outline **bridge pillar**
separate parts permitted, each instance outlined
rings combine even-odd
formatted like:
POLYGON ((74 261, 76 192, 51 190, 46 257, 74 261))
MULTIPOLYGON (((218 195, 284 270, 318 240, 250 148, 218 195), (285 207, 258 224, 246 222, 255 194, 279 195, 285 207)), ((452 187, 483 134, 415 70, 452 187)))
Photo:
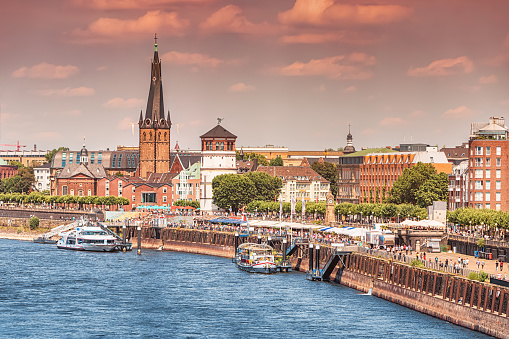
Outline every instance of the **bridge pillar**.
POLYGON ((137 254, 140 255, 141 253, 141 228, 139 225, 137 228, 137 254))
POLYGON ((309 243, 309 262, 308 267, 310 272, 313 272, 313 244, 311 243, 309 243))
POLYGON ((320 245, 318 244, 315 245, 316 254, 315 258, 316 266, 315 268, 318 272, 319 268, 320 252, 320 245))
POLYGON ((239 239, 239 233, 237 232, 235 232, 235 246, 234 244, 235 248, 235 257, 237 254, 238 245, 239 239))
POLYGON ((261 244, 261 234, 258 234, 257 241, 258 244, 261 244))
POLYGON ((283 263, 287 262, 286 261, 287 244, 287 239, 285 238, 283 239, 283 243, 282 247, 283 246, 282 250, 283 258, 283 263))

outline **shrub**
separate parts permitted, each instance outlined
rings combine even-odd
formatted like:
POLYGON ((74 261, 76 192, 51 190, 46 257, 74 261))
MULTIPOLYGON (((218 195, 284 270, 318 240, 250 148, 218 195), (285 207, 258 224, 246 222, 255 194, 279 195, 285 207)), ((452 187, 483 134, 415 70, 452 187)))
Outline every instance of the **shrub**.
POLYGON ((468 276, 468 279, 473 280, 478 280, 479 278, 478 273, 476 272, 470 272, 468 276))
POLYGON ((479 238, 477 242, 477 246, 481 248, 483 248, 485 245, 485 239, 483 238, 479 238))
POLYGON ((411 266, 421 268, 425 267, 424 266, 424 264, 422 262, 417 259, 413 259, 411 263, 411 266))
POLYGON ((487 281, 489 276, 488 275, 486 272, 482 271, 480 271, 478 275, 478 279, 477 280, 481 282, 483 282, 487 281))
POLYGON ((32 216, 29 221, 29 225, 31 230, 36 230, 39 226, 39 218, 35 216, 32 216))

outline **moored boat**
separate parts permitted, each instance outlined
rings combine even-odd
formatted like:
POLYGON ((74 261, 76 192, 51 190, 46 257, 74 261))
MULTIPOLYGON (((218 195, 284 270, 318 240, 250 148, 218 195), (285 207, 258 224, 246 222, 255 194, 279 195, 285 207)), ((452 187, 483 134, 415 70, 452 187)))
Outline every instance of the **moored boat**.
POLYGON ((79 226, 72 230, 60 233, 61 238, 57 243, 57 248, 62 249, 93 251, 114 251, 118 245, 117 240, 113 235, 109 234, 103 229, 97 226, 83 225, 85 226, 79 226))
POLYGON ((268 274, 277 273, 277 266, 274 260, 273 248, 271 246, 264 244, 246 243, 240 245, 237 250, 235 261, 238 268, 247 272, 268 274))

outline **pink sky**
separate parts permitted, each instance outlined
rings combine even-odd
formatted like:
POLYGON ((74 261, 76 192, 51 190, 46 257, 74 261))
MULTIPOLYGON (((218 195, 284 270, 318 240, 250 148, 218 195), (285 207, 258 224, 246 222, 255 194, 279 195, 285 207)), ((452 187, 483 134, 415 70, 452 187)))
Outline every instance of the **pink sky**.
POLYGON ((369 1, 293 0, 224 1, 220 0, 28 0, 6 2, 0 13, 0 144, 23 143, 30 150, 35 142, 40 150, 64 146, 80 148, 85 135, 88 149, 113 149, 118 145, 138 145, 138 133, 131 134, 131 124, 136 123, 141 109, 145 110, 150 78, 150 61, 153 54, 153 34, 157 32, 162 65, 165 107, 172 112, 172 145, 177 141, 182 149, 198 149, 200 135, 215 126, 217 117, 224 118, 223 126, 238 136, 237 146, 260 146, 271 144, 288 147, 294 151, 344 147, 350 123, 356 148, 395 145, 409 141, 452 146, 468 140, 469 123, 486 121, 490 116, 505 116, 509 108, 509 20, 509 1, 439 0, 373 0, 369 1))

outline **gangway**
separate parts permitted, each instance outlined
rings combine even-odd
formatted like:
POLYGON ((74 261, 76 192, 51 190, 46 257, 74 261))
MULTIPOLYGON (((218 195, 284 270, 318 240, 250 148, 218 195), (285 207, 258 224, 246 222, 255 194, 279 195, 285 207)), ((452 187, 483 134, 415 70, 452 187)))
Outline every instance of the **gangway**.
POLYGON ((38 238, 35 238, 33 241, 37 243, 55 243, 57 242, 53 240, 49 240, 54 236, 57 235, 61 232, 67 231, 72 229, 79 225, 79 221, 75 221, 69 224, 58 226, 43 234, 38 238))
MULTIPOLYGON (((313 255, 310 255, 310 269, 307 273, 306 279, 314 281, 330 281, 330 276, 339 262, 343 265, 338 269, 341 271, 346 267, 344 260, 346 256, 354 251, 354 246, 349 246, 337 248, 332 252, 327 261, 323 269, 319 269, 319 245, 318 247, 316 257, 316 266, 313 270, 313 255)), ((313 251, 313 249, 310 245, 310 251, 313 251)))
POLYGON ((109 230, 108 226, 103 224, 99 222, 97 222, 97 224, 98 226, 109 234, 113 236, 118 240, 122 242, 123 241, 122 237, 121 237, 114 232, 110 229, 109 230))

